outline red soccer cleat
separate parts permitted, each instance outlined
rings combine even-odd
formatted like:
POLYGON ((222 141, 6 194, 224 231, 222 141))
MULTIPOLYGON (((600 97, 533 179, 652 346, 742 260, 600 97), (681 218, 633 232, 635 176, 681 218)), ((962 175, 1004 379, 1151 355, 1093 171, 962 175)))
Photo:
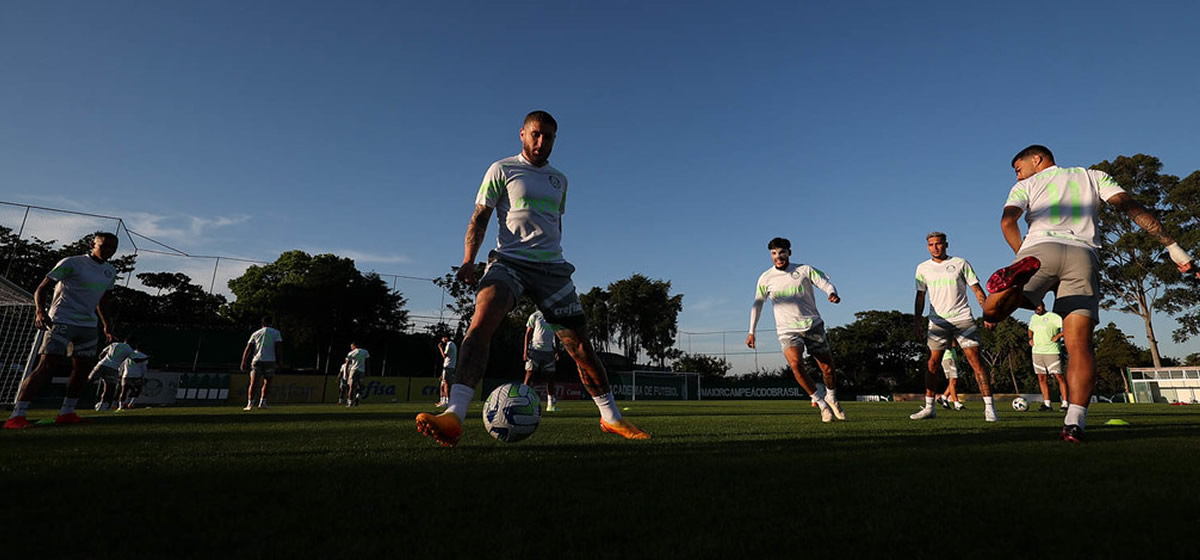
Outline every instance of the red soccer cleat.
POLYGON ((91 419, 85 419, 72 412, 64 415, 62 414, 58 415, 55 420, 55 425, 66 425, 90 423, 91 419))
POLYGON ((997 270, 989 279, 986 286, 989 293, 997 293, 1013 287, 1023 286, 1033 277, 1040 268, 1040 260, 1031 256, 1022 259, 1004 268, 997 270))
POLYGON ((29 420, 23 416, 9 418, 4 425, 4 429, 19 429, 32 428, 36 426, 35 422, 29 420))

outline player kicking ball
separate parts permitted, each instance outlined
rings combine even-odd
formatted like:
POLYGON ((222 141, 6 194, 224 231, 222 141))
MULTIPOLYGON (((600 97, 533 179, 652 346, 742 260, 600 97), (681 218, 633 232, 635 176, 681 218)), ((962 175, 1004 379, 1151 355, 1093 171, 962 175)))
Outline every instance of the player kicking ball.
POLYGON ((527 115, 519 132, 522 153, 493 163, 485 175, 477 195, 475 209, 466 233, 463 262, 455 275, 467 285, 478 285, 473 318, 462 343, 454 382, 450 388, 449 403, 443 414, 420 413, 415 419, 418 431, 447 447, 456 446, 462 434, 462 423, 487 364, 492 336, 521 295, 528 295, 551 323, 559 326, 555 333, 578 367, 581 381, 600 411, 600 430, 630 439, 650 439, 650 435, 622 416, 611 391, 606 372, 588 337, 586 317, 570 276, 575 268, 564 259, 561 246, 562 222, 568 185, 565 175, 547 163, 557 134, 557 123, 548 112, 535 111, 527 115), (492 211, 496 212, 499 229, 496 249, 491 252, 482 279, 476 279, 475 263, 492 211))
POLYGON ((1011 188, 1001 219, 1001 229, 1006 240, 1016 255, 1013 264, 996 272, 988 281, 989 296, 984 306, 984 320, 994 324, 1008 317, 1019 307, 1034 309, 1048 291, 1055 291, 1053 311, 1062 317, 1063 340, 1070 358, 1067 365, 1067 381, 1069 404, 1060 438, 1068 443, 1081 443, 1084 439, 1088 403, 1091 399, 1096 371, 1093 343, 1094 326, 1098 324, 1100 295, 1098 249, 1101 238, 1096 226, 1101 201, 1106 202, 1121 211, 1164 245, 1181 273, 1200 275, 1191 258, 1165 231, 1160 221, 1119 186, 1109 175, 1097 170, 1057 167, 1051 150, 1041 145, 1031 145, 1018 153, 1010 162, 1018 182, 1011 188), (1027 233, 1022 238, 1018 221, 1023 214, 1028 225, 1027 233))
POLYGON ((988 378, 980 358, 978 329, 968 303, 967 292, 972 291, 981 305, 986 301, 986 296, 970 264, 964 258, 948 256, 947 250, 949 245, 945 233, 935 231, 927 235, 927 249, 931 257, 917 266, 915 274, 916 292, 914 307, 914 331, 917 337, 927 339, 931 354, 927 363, 925 401, 923 408, 909 417, 915 420, 936 418, 935 399, 940 378, 937 371, 945 353, 955 339, 972 368, 983 398, 985 422, 997 422, 998 418, 988 378), (927 292, 930 309, 927 328, 923 334, 925 302, 927 292))
POLYGON ((846 415, 836 398, 836 380, 832 356, 823 323, 815 303, 814 285, 826 293, 830 302, 836 304, 840 302, 836 288, 822 271, 808 265, 790 262, 791 251, 789 239, 776 237, 767 244, 773 266, 760 275, 756 287, 756 295, 751 309, 750 328, 746 343, 749 348, 756 348, 756 328, 764 303, 768 298, 772 301, 777 333, 785 357, 797 382, 820 410, 822 421, 828 423, 834 419, 845 420, 846 415), (805 370, 802 354, 805 348, 816 361, 823 376, 824 384, 815 383, 805 370))

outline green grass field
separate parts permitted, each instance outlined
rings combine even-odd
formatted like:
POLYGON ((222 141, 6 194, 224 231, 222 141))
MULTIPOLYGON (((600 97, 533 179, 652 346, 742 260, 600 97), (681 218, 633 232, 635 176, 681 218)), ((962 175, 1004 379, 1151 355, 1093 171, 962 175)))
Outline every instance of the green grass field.
MULTIPOLYGON (((1058 442, 1061 413, 1014 412, 1002 403, 1000 424, 984 424, 979 403, 963 413, 941 410, 936 421, 909 421, 913 403, 847 403, 848 421, 826 426, 806 403, 775 401, 631 403, 627 415, 655 436, 651 441, 627 441, 601 432, 591 402, 568 402, 561 413, 546 416, 531 440, 507 445, 488 438, 474 408, 459 448, 443 449, 412 429, 417 405, 372 405, 350 410, 332 406, 283 406, 245 413, 234 407, 141 409, 122 413, 85 413, 94 424, 0 432, 0 470, 4 484, 4 551, 58 557, 319 557, 344 554, 394 558, 502 557, 712 558, 733 555, 876 557, 990 556, 1047 553, 1109 557, 1196 550, 1200 520, 1200 407, 1094 404, 1085 446, 1058 442), (1104 426, 1111 417, 1125 419, 1130 426, 1104 426)), ((51 417, 53 410, 35 410, 31 418, 51 417)))

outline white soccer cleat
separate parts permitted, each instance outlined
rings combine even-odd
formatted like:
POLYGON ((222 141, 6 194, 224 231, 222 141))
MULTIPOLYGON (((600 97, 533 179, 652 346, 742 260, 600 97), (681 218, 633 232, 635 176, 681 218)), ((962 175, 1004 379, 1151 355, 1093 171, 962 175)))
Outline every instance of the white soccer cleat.
POLYGON ((931 406, 925 406, 917 412, 910 415, 910 419, 917 420, 927 419, 931 419, 936 417, 936 410, 931 406))
POLYGON ((838 420, 846 421, 846 415, 844 410, 836 399, 831 399, 827 396, 825 400, 834 417, 838 420))
POLYGON ((246 411, 251 411, 253 408, 253 406, 249 404, 241 410, 246 411))
POLYGON ((834 414, 830 407, 826 406, 820 408, 821 419, 823 423, 828 423, 832 422, 834 418, 834 414))
POLYGON ((985 408, 985 422, 998 422, 998 416, 994 408, 985 408))

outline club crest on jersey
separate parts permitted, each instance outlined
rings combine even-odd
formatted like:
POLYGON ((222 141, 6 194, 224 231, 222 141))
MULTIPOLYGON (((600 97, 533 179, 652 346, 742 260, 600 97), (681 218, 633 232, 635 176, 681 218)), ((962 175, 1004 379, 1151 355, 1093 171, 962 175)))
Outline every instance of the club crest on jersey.
POLYGON ((802 274, 798 269, 791 271, 790 276, 793 278, 799 278, 803 275, 802 274))
POLYGON ((957 269, 955 265, 951 264, 950 264, 946 266, 946 270, 951 273, 956 272, 957 269))
POLYGON ((111 279, 113 276, 113 271, 106 269, 104 271, 105 277, 111 279))
POLYGON ((551 175, 550 174, 549 179, 550 184, 556 189, 561 189, 561 182, 557 176, 551 175))

